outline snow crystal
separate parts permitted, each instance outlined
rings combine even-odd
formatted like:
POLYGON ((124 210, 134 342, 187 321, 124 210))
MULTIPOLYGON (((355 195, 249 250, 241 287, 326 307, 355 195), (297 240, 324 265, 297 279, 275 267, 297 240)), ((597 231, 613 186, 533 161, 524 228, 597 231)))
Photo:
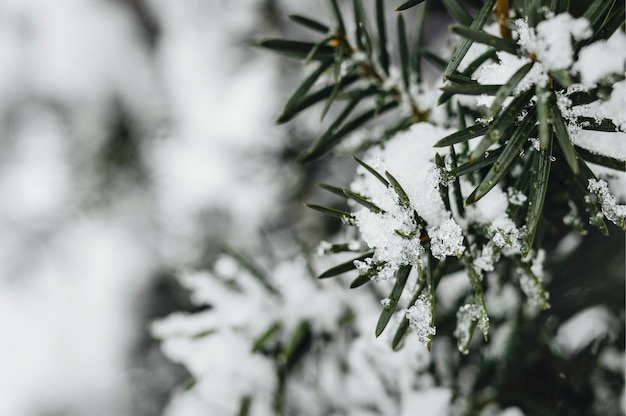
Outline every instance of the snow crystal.
POLYGON ((517 190, 512 187, 508 187, 507 191, 509 202, 513 205, 522 206, 526 201, 527 200, 527 196, 522 193, 521 191, 517 190))
POLYGON ((455 256, 460 257, 463 253, 465 249, 463 245, 463 236, 461 227, 452 219, 449 219, 439 226, 431 228, 428 232, 431 242, 431 251, 433 256, 441 261, 447 256, 455 256))
POLYGON ((478 327, 485 333, 486 333, 488 326, 488 317, 483 312, 480 306, 473 304, 465 304, 458 309, 457 316, 457 325, 453 335, 457 338, 457 344, 460 352, 464 354, 468 353, 468 347, 473 331, 472 329, 474 321, 478 327))
POLYGON ((602 211, 606 218, 618 225, 623 225, 626 220, 626 205, 618 205, 614 196, 609 191, 608 186, 606 181, 602 180, 589 179, 588 188, 589 191, 597 196, 600 202, 602 211))
POLYGON ((591 36, 592 32, 589 26, 589 22, 583 18, 576 19, 567 13, 563 13, 543 21, 538 24, 536 28, 530 28, 527 21, 523 19, 518 19, 515 23, 519 34, 518 43, 521 47, 529 53, 534 54, 547 70, 568 69, 573 63, 573 52, 572 39, 577 40, 585 39, 591 36))
POLYGON ((587 87, 591 87, 602 79, 611 74, 623 74, 624 70, 624 62, 626 59, 626 35, 621 30, 617 30, 608 40, 600 40, 584 47, 580 50, 577 62, 573 64, 573 69, 580 74, 582 84, 587 87))
POLYGON ((432 306, 427 292, 423 291, 419 296, 415 304, 406 310, 406 316, 409 321, 409 325, 417 334, 419 342, 426 345, 431 341, 432 337, 436 332, 436 328, 431 324, 432 320, 431 307, 432 306))

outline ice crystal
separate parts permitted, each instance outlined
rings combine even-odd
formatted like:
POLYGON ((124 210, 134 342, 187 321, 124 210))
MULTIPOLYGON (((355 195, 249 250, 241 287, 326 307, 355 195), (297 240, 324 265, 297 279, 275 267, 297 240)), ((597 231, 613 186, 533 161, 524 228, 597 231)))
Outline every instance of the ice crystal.
POLYGON ((419 296, 415 304, 406 311, 406 316, 409 321, 409 325, 417 334, 419 342, 422 343, 427 346, 436 332, 436 328, 432 323, 431 303, 427 292, 423 291, 419 296))
POLYGON ((452 219, 449 219, 439 226, 431 228, 428 233, 431 241, 431 251, 433 256, 441 261, 447 256, 455 256, 460 257, 463 253, 465 249, 463 245, 463 236, 461 227, 452 219))

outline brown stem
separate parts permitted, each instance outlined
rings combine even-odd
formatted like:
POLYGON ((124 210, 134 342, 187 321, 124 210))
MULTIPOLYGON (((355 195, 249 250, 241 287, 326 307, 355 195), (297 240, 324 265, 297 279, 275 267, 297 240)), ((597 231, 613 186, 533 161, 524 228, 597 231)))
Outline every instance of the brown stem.
POLYGON ((500 30, 502 38, 509 40, 512 40, 512 35, 511 31, 506 24, 509 17, 509 0, 496 0, 496 3, 494 7, 493 11, 496 15, 500 30))

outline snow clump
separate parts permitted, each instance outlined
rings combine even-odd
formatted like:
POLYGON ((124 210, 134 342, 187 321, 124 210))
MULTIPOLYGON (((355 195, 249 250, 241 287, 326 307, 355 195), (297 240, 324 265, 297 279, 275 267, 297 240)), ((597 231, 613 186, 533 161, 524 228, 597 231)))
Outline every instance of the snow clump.
POLYGON ((433 232, 433 255, 440 259, 448 255, 459 255, 463 252, 461 227, 451 218, 451 214, 446 209, 439 192, 441 173, 433 161, 435 154, 433 146, 439 139, 451 133, 451 131, 426 123, 417 123, 407 131, 399 133, 383 146, 371 149, 365 156, 365 161, 382 175, 387 172, 396 179, 406 194, 408 201, 403 201, 397 190, 390 184, 386 186, 377 178, 364 168, 358 167, 357 176, 351 186, 351 190, 365 197, 383 211, 377 212, 367 208, 362 208, 354 214, 355 222, 365 243, 375 251, 373 257, 354 263, 361 274, 376 274, 377 280, 386 280, 391 278, 402 265, 421 265, 421 256, 425 250, 420 239, 422 231, 433 232), (422 220, 427 224, 429 230, 424 230, 422 220))
POLYGON ((432 324, 432 316, 431 309, 432 305, 427 292, 423 291, 419 296, 415 304, 406 310, 406 316, 409 321, 409 325, 417 334, 419 342, 427 346, 436 332, 436 328, 432 324))

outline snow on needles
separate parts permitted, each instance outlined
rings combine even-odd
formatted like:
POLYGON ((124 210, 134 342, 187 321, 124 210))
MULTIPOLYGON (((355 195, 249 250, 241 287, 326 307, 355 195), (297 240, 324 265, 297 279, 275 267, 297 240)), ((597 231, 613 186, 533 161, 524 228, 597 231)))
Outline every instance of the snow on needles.
POLYGON ((577 41, 589 38, 592 33, 587 20, 583 18, 576 19, 566 12, 540 22, 534 29, 529 27, 527 21, 523 19, 519 19, 515 22, 519 35, 518 44, 529 53, 534 54, 547 70, 566 69, 572 66, 574 49, 573 51, 572 39, 577 41))
POLYGON ((460 255, 463 251, 461 229, 451 218, 450 213, 446 210, 438 189, 441 178, 441 173, 433 161, 435 154, 433 147, 436 141, 450 133, 448 130, 426 123, 417 123, 407 131, 399 133, 383 146, 371 149, 364 159, 381 174, 387 170, 401 185, 409 199, 408 205, 402 203, 392 186, 384 186, 382 182, 363 168, 359 168, 357 177, 350 188, 370 200, 384 212, 377 212, 364 208, 355 213, 356 223, 363 239, 369 247, 375 250, 373 258, 357 265, 361 273, 366 273, 374 267, 382 267, 377 274, 379 280, 388 280, 403 265, 417 265, 424 250, 419 239, 420 228, 415 213, 427 223, 434 236, 433 253, 440 259, 448 255, 460 255))

